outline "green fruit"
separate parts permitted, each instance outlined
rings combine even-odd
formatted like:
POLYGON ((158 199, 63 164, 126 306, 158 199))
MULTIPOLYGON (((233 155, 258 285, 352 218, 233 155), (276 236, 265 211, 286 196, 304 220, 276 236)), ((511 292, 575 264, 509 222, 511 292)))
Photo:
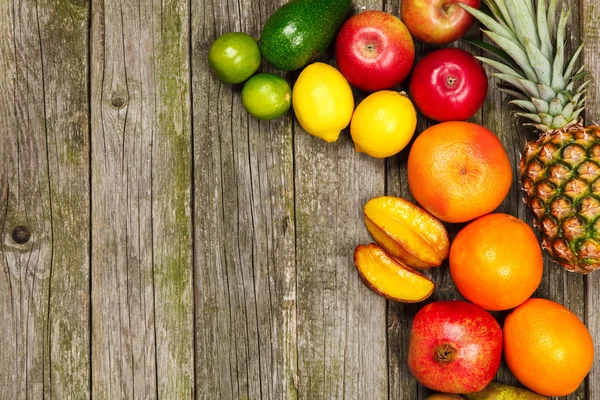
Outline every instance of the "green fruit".
POLYGON ((251 76, 259 67, 261 60, 260 52, 256 41, 250 36, 244 33, 238 32, 231 32, 223 35, 216 39, 210 49, 208 54, 209 64, 214 73, 225 83, 234 84, 243 82, 251 76))
POLYGON ((278 69, 289 71, 304 67, 321 52, 327 48, 334 38, 351 5, 351 0, 292 0, 281 7, 268 19, 263 28, 259 44, 260 50, 264 58, 278 69))
POLYGON ((463 394, 463 397, 468 400, 543 400, 548 398, 526 389, 517 388, 510 385, 496 382, 491 382, 486 388, 479 392, 468 394, 463 394))
POLYGON ((242 90, 242 101, 247 111, 256 118, 263 120, 269 120, 274 119, 286 113, 290 107, 291 101, 291 88, 286 80, 276 75, 267 73, 262 73, 254 76, 246 82, 242 90))

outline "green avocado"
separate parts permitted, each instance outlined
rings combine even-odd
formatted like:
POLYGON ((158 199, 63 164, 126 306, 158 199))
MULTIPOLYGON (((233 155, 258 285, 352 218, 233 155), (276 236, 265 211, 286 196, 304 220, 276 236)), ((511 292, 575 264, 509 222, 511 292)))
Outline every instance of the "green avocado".
POLYGON ((350 9, 351 0, 292 0, 276 10, 264 25, 259 42, 259 46, 262 56, 275 67, 281 70, 291 71, 304 67, 321 52, 327 48, 334 38, 339 27, 350 9))

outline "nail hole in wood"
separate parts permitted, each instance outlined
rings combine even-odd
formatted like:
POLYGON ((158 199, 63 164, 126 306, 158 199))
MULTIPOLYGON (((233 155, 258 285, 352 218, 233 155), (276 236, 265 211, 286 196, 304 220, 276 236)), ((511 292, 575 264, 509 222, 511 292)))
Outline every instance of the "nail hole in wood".
POLYGON ((28 227, 22 226, 18 226, 13 229, 12 236, 13 240, 18 244, 26 244, 31 238, 31 232, 28 227))
POLYGON ((111 100, 111 104, 116 108, 121 108, 125 105, 126 101, 125 97, 119 94, 115 93, 112 97, 111 100))

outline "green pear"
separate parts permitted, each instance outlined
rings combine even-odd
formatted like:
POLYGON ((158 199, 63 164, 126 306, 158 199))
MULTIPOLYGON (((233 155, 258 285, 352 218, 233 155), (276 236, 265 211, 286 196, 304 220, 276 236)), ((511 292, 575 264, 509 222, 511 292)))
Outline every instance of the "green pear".
POLYGON ((468 400, 543 400, 548 398, 538 394, 529 390, 515 387, 510 385, 496 382, 491 382, 486 388, 479 392, 468 394, 464 394, 463 397, 468 400))

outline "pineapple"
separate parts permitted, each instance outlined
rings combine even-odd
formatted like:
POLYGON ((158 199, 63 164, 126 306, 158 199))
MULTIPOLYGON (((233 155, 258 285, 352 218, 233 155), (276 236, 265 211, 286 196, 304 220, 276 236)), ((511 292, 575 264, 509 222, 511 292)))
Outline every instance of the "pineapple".
POLYGON ((570 12, 562 9, 557 21, 557 0, 537 0, 534 6, 534 0, 485 0, 492 16, 463 4, 460 5, 489 29, 483 31, 498 47, 481 42, 475 43, 495 54, 499 61, 483 57, 477 59, 499 71, 493 75, 508 85, 499 89, 514 97, 511 102, 524 110, 518 114, 528 120, 541 134, 538 140, 527 143, 520 162, 521 183, 525 193, 525 200, 535 215, 536 225, 542 234, 542 245, 554 259, 568 270, 586 274, 600 267, 600 126, 584 127, 580 114, 584 109, 586 82, 578 84, 586 75, 582 68, 575 72, 576 61, 583 47, 582 43, 565 64, 565 32, 570 12))

